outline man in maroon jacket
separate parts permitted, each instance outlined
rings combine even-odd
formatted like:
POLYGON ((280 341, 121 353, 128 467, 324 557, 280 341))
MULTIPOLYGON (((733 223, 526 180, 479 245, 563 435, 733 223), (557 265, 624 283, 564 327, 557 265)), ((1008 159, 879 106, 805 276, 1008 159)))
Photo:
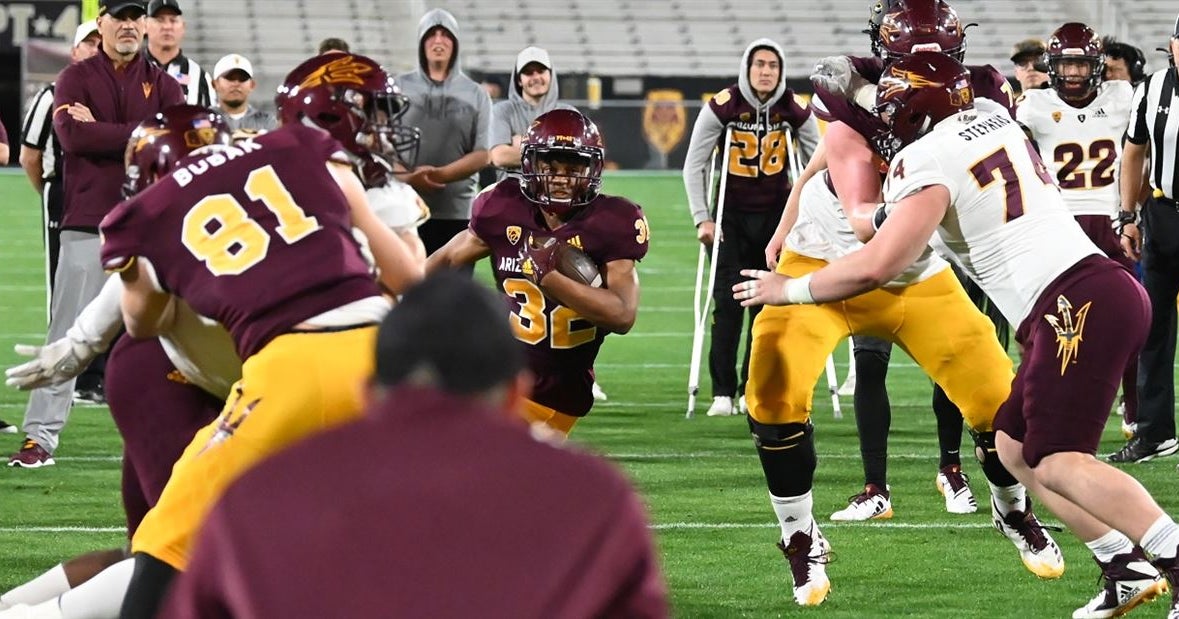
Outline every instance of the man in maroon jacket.
POLYGON ((499 298, 460 275, 441 272, 409 291, 382 323, 377 337, 376 374, 366 417, 310 439, 256 466, 232 486, 208 517, 187 570, 176 581, 160 616, 177 618, 216 616, 257 617, 663 617, 667 615, 666 589, 655 558, 641 500, 614 468, 596 457, 537 441, 515 413, 532 382, 525 369, 524 351, 513 337, 499 298), (322 459, 325 448, 338 457, 322 459))
MULTIPOLYGON (((98 224, 121 199, 124 155, 130 133, 139 123, 166 108, 183 102, 183 95, 175 79, 145 61, 140 53, 145 26, 143 1, 102 0, 99 4, 98 28, 102 38, 101 50, 94 56, 65 68, 56 82, 52 124, 63 149, 64 205, 59 263, 50 308, 51 318, 46 342, 54 342, 63 336, 82 308, 95 297, 106 279, 99 258, 98 224)), ((74 380, 57 386, 37 389, 30 396, 23 425, 27 437, 20 451, 9 458, 9 466, 33 468, 54 464, 52 456, 69 413, 74 380)))

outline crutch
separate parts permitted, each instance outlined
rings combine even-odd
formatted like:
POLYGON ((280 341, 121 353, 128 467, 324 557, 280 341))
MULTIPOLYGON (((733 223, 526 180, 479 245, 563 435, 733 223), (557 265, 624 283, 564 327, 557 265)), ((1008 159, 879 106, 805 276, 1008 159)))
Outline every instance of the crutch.
MULTIPOLYGON (((829 355, 826 360, 825 369, 827 388, 832 401, 834 418, 841 419, 842 414, 838 391, 839 384, 833 357, 829 355)), ((792 182, 796 182, 801 176, 802 168, 799 155, 798 155, 791 129, 788 125, 785 130, 786 150, 792 182)))
POLYGON ((853 396, 856 388, 856 376, 854 356, 854 347, 853 338, 848 337, 848 360, 849 366, 847 376, 837 392, 841 396, 853 396))
POLYGON ((716 170, 715 157, 722 157, 719 188, 713 199, 716 208, 714 237, 712 243, 712 257, 708 260, 706 248, 701 243, 699 251, 695 285, 694 312, 694 328, 688 382, 688 401, 686 418, 693 418, 699 388, 704 336, 716 277, 717 263, 716 259, 720 241, 730 157, 728 152, 732 131, 731 127, 726 129, 724 140, 719 148, 714 151, 713 162, 709 167, 708 188, 710 193, 714 186, 716 170), (705 294, 701 297, 705 260, 709 261, 709 272, 705 294))

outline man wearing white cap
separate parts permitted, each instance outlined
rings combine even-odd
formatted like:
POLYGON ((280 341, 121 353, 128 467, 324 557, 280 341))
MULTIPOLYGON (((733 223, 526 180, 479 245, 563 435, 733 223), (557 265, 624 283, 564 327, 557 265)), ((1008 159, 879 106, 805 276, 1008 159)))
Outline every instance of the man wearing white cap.
POLYGON ((256 87, 256 83, 252 76, 254 71, 251 62, 240 54, 230 54, 223 57, 216 63, 213 73, 214 77, 213 84, 219 103, 219 108, 231 130, 253 133, 265 132, 274 129, 278 123, 272 114, 253 108, 248 102, 249 97, 256 87))
POLYGON ((506 174, 505 170, 515 170, 520 167, 521 157, 520 151, 522 138, 527 132, 533 120, 543 113, 559 108, 574 109, 558 102, 558 85, 548 51, 531 45, 519 53, 513 70, 508 100, 499 102, 493 105, 490 138, 492 164, 499 168, 497 179, 502 180, 506 174))
MULTIPOLYGON (((52 117, 55 83, 50 83, 35 95, 28 106, 22 127, 19 161, 34 188, 42 197, 43 221, 45 225, 43 240, 46 251, 46 308, 48 313, 49 297, 52 291, 60 244, 60 230, 63 205, 61 148, 54 133, 52 117)), ((71 63, 90 58, 98 52, 101 39, 95 19, 78 25, 74 36, 71 54, 71 63)))

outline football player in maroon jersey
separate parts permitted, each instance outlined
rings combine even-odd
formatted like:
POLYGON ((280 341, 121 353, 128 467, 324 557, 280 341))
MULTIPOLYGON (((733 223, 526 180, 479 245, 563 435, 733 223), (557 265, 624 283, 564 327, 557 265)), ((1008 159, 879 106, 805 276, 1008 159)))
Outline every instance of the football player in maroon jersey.
POLYGON ((641 208, 629 200, 599 193, 605 153, 597 125, 576 110, 550 110, 534 121, 522 145, 521 177, 509 177, 486 190, 475 199, 470 226, 428 259, 427 271, 473 264, 484 257, 490 257, 498 285, 508 301, 513 331, 528 352, 529 366, 535 377, 532 394, 523 412, 527 418, 565 434, 592 408, 593 362, 607 332, 627 333, 633 325, 638 311, 639 285, 635 263, 647 253, 649 230, 641 208), (555 268, 555 243, 542 247, 539 238, 554 237, 585 252, 597 264, 605 283, 596 288, 567 277, 555 268))

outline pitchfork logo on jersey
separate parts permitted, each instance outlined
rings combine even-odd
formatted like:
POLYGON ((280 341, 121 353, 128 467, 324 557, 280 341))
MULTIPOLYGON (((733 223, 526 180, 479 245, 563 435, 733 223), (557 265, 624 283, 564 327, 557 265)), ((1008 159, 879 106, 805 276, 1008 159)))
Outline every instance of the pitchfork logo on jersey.
POLYGON ((1056 332, 1058 347, 1057 357, 1061 360, 1061 376, 1064 375, 1070 364, 1075 364, 1079 353, 1079 347, 1083 339, 1083 332, 1087 316, 1091 306, 1092 302, 1087 302, 1074 313, 1072 303, 1061 294, 1057 300, 1057 311, 1059 316, 1047 314, 1043 317, 1053 328, 1056 332))
POLYGON ((340 59, 328 63, 316 70, 306 77, 300 85, 300 88, 308 88, 324 84, 351 84, 360 85, 364 83, 364 75, 372 71, 372 67, 356 61, 352 55, 346 55, 340 59))

